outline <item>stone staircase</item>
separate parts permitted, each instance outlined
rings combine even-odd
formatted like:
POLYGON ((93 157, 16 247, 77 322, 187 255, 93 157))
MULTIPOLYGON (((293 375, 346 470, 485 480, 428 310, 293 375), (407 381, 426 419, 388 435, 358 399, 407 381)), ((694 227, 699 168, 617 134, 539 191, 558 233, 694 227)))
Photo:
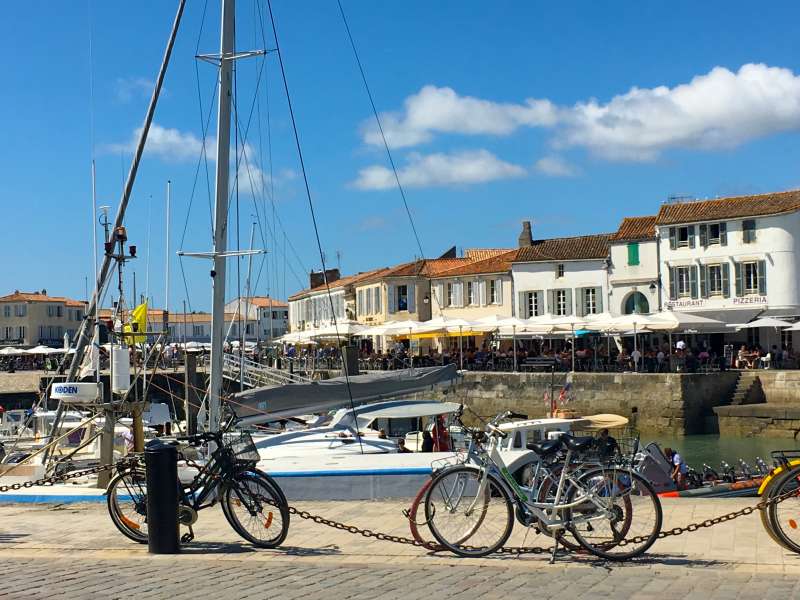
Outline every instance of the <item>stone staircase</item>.
POLYGON ((741 405, 762 403, 766 401, 759 376, 759 372, 755 370, 744 370, 739 372, 738 380, 729 404, 732 405, 741 405))

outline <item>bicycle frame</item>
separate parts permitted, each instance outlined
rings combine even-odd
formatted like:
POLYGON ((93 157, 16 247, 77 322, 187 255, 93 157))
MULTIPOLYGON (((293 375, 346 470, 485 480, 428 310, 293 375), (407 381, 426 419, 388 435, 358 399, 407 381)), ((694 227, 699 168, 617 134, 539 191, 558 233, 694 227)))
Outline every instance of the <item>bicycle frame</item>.
MULTIPOLYGON (((567 468, 561 469, 554 500, 546 502, 538 502, 528 496, 509 471, 499 452, 497 437, 492 434, 486 454, 489 465, 477 466, 481 473, 479 487, 471 504, 467 509, 467 514, 475 510, 478 500, 486 493, 490 472, 495 473, 519 508, 531 514, 549 529, 559 530, 564 529, 570 524, 587 522, 595 520, 607 519, 612 516, 607 505, 602 498, 592 491, 588 491, 576 481, 567 468), (592 513, 565 520, 557 516, 558 512, 581 505, 588 501, 600 509, 592 513), (578 497, 569 503, 560 503, 568 484, 580 490, 578 497)), ((569 449, 564 460, 565 467, 569 465, 573 454, 569 449)), ((537 465, 537 472, 541 465, 541 458, 537 465)))

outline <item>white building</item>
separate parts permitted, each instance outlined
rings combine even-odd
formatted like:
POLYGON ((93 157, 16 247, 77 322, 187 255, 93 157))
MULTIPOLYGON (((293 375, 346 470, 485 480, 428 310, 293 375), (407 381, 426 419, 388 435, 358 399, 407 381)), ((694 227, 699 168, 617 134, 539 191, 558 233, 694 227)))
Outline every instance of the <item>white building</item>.
POLYGON ((656 234, 656 216, 624 218, 617 232, 610 237, 609 295, 607 305, 608 312, 615 316, 635 313, 644 314, 660 311, 663 307, 663 300, 659 287, 659 267, 658 246, 656 234))
POLYGON ((523 234, 520 238, 520 246, 512 266, 512 277, 516 298, 515 315, 520 318, 528 318, 547 314, 553 316, 581 316, 600 313, 605 310, 609 288, 608 258, 610 234, 539 240, 533 240, 530 236, 530 226, 524 224, 523 234))
POLYGON ((225 312, 238 315, 243 320, 246 315, 248 323, 258 323, 247 336, 247 341, 266 341, 283 335, 288 331, 289 315, 289 308, 287 303, 265 296, 255 296, 247 298, 243 297, 229 301, 225 306, 225 312))
MULTIPOLYGON (((657 217, 662 287, 666 308, 700 314, 729 323, 744 323, 758 316, 800 317, 800 265, 797 260, 800 249, 800 190, 785 192, 699 201, 663 204, 657 217)), ((763 346, 791 342, 791 332, 785 333, 783 341, 774 330, 744 330, 738 335, 742 342, 759 343, 763 346)), ((735 336, 727 335, 726 341, 740 341, 735 336)))

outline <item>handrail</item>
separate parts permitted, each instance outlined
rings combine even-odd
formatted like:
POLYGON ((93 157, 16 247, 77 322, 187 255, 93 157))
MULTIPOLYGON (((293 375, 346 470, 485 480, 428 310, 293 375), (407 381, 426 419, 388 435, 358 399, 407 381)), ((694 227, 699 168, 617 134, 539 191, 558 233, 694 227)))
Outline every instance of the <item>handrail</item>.
POLYGON ((242 382, 249 387, 261 387, 267 385, 283 385, 299 383, 311 383, 311 379, 292 373, 288 373, 256 362, 247 358, 242 358, 229 354, 225 354, 223 360, 223 373, 225 377, 242 382))

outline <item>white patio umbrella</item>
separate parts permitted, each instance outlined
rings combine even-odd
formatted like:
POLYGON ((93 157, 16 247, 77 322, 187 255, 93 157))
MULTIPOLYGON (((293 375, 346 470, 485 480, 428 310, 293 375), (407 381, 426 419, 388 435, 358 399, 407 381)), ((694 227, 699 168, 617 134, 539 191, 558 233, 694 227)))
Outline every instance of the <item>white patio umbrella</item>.
MULTIPOLYGON (((695 329, 699 330, 703 329, 722 328, 726 325, 721 321, 688 313, 677 311, 665 311, 651 315, 656 321, 671 325, 671 331, 679 331, 687 329, 695 329)), ((655 325, 660 329, 670 330, 659 325, 655 325)))
POLYGON ((800 321, 799 321, 785 329, 788 331, 800 331, 800 321))
POLYGON ((571 332, 571 369, 574 373, 575 367, 575 330, 585 327, 587 323, 586 318, 573 315, 566 315, 552 318, 551 323, 556 330, 567 330, 571 332))
POLYGON ((513 354, 513 371, 517 372, 517 358, 516 337, 517 331, 524 331, 529 324, 528 321, 511 316, 503 316, 495 314, 475 320, 474 329, 483 331, 490 330, 499 330, 501 333, 510 329, 512 334, 513 354))
MULTIPOLYGON (((674 326, 666 321, 660 321, 653 315, 649 315, 634 313, 632 314, 619 316, 612 319, 605 324, 604 331, 619 333, 624 333, 632 329, 634 340, 634 351, 638 351, 638 333, 644 329, 649 330, 670 330, 674 326)), ((638 362, 634 367, 638 370, 638 362)))
POLYGON ((340 336, 349 337, 355 335, 359 335, 367 329, 367 327, 355 321, 345 320, 347 321, 338 321, 335 326, 332 324, 312 331, 312 337, 335 337, 340 336))
POLYGON ((0 355, 8 356, 9 355, 20 355, 25 354, 25 350, 17 348, 11 347, 7 347, 0 350, 0 355))
POLYGON ((418 330, 420 332, 436 332, 441 331, 445 333, 458 332, 459 336, 460 369, 463 370, 463 332, 464 328, 471 329, 476 323, 459 318, 448 318, 444 316, 440 316, 422 323, 418 330))
POLYGON ((737 329, 745 329, 766 327, 779 328, 786 328, 792 326, 791 322, 769 317, 764 317, 748 323, 737 325, 737 329))
POLYGON ((33 348, 26 350, 25 353, 30 354, 45 354, 43 355, 49 354, 56 353, 60 352, 60 350, 41 345, 40 345, 33 348))
MULTIPOLYGON (((406 320, 404 321, 398 321, 386 324, 383 327, 383 335, 387 335, 394 336, 403 335, 407 332, 409 336, 409 354, 411 362, 411 368, 413 368, 413 355, 411 352, 411 335, 416 332, 418 332, 423 323, 415 320, 406 320)), ((362 332, 363 335, 366 332, 362 332)))

